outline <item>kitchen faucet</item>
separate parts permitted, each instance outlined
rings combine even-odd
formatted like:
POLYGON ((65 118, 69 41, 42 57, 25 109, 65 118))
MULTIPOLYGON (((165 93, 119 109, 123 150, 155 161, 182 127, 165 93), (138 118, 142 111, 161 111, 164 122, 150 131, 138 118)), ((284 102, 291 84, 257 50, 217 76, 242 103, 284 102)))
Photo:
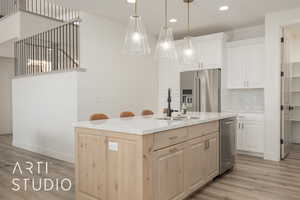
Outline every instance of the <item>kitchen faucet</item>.
POLYGON ((167 100, 168 104, 167 115, 167 117, 172 117, 172 113, 175 112, 179 112, 176 110, 172 110, 171 107, 172 98, 171 97, 171 88, 169 88, 168 91, 168 96, 167 100))

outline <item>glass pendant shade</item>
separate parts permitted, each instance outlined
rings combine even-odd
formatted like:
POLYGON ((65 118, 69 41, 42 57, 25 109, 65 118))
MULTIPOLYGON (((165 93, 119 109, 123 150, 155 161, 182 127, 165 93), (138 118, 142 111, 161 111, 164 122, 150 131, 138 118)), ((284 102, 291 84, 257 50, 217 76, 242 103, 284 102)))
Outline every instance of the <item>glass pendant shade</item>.
POLYGON ((196 52, 192 43, 192 38, 189 36, 188 36, 184 38, 184 45, 182 49, 182 64, 187 65, 191 65, 196 64, 196 52))
POLYGON ((148 54, 151 52, 149 44, 147 35, 144 27, 142 23, 141 16, 130 16, 129 24, 127 30, 127 32, 125 37, 124 50, 127 54, 134 55, 143 55, 148 54))
POLYGON ((174 60, 177 60, 177 53, 174 40, 173 33, 172 29, 168 27, 165 26, 161 28, 161 29, 158 42, 156 48, 155 56, 157 59, 162 58, 174 60))

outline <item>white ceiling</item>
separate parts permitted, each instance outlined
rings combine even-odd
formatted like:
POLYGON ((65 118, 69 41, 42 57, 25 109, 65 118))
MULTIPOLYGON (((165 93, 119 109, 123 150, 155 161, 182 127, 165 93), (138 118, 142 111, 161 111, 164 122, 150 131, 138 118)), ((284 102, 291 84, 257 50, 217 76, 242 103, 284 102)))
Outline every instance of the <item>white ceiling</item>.
MULTIPOLYGON (((192 7, 192 29, 193 35, 200 35, 209 33, 225 31, 264 23, 264 17, 266 13, 289 9, 300 7, 300 0, 194 0, 192 7), (223 5, 230 5, 230 11, 220 12, 219 7, 223 5)), ((128 18, 133 8, 125 2, 127 0, 54 0, 62 3, 66 6, 103 15, 110 18, 117 20, 123 23, 127 23, 128 18)), ((157 35, 163 22, 164 12, 164 0, 139 0, 140 14, 142 17, 147 30, 157 35)), ((186 4, 183 3, 183 0, 168 0, 169 4, 169 18, 177 18, 179 23, 171 24, 178 38, 182 36, 186 33, 186 23, 187 13, 186 4)))

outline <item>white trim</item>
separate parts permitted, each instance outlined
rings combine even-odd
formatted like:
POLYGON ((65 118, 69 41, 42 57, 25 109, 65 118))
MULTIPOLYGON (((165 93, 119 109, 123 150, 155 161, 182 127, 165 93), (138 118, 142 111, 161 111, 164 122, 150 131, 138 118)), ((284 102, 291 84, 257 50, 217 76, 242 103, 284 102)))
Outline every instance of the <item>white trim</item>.
POLYGON ((216 33, 202 36, 194 37, 193 36, 193 40, 198 41, 202 41, 217 40, 226 40, 227 38, 225 33, 223 32, 219 33, 216 33))
POLYGON ((265 42, 265 38, 263 37, 260 37, 256 38, 244 40, 235 41, 231 42, 227 42, 226 47, 229 48, 243 46, 257 44, 261 44, 265 42))
POLYGON ((19 148, 36 153, 43 155, 60 160, 65 161, 72 163, 74 163, 74 156, 70 154, 67 154, 60 152, 53 151, 53 149, 48 149, 43 146, 39 146, 30 144, 19 143, 14 140, 13 141, 13 146, 19 148))
POLYGON ((39 73, 35 75, 21 75, 13 77, 12 79, 28 78, 39 77, 37 76, 51 75, 60 73, 64 73, 79 72, 86 72, 87 70, 83 68, 77 68, 79 69, 63 70, 58 70, 50 72, 45 72, 39 73))
POLYGON ((237 153, 239 154, 252 156, 262 158, 264 157, 264 154, 263 153, 253 152, 248 151, 238 150, 237 153))

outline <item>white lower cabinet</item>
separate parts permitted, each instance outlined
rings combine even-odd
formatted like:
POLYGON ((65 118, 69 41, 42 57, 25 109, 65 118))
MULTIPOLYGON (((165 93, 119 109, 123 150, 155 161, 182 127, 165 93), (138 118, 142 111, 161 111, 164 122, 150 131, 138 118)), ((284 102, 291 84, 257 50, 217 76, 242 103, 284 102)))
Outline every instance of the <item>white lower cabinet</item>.
POLYGON ((264 153, 264 122, 263 117, 257 115, 258 117, 256 119, 252 117, 249 117, 246 115, 238 118, 237 129, 237 150, 246 152, 255 153, 261 154, 264 153))

